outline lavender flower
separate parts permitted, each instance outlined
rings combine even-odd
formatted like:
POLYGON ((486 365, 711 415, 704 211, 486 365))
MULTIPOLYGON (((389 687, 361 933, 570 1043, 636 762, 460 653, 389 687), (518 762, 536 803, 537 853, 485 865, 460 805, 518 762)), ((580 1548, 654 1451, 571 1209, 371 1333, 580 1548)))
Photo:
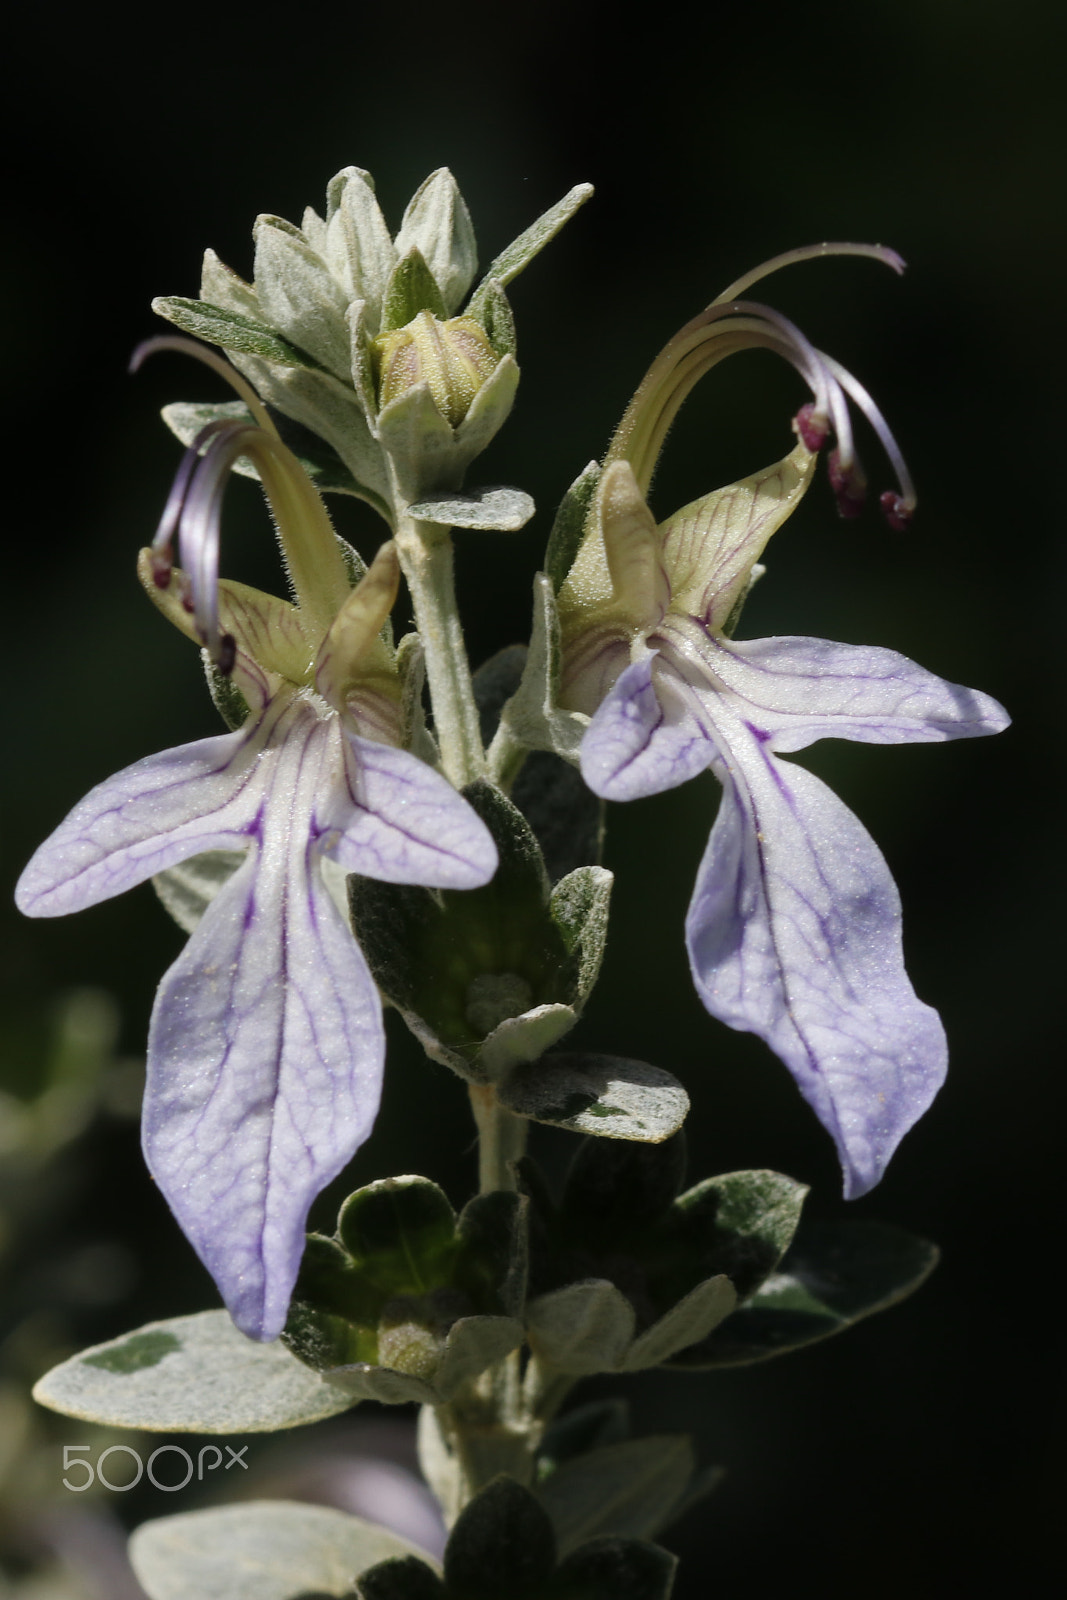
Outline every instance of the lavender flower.
POLYGON ((722 800, 698 875, 685 927, 693 979, 706 1010, 734 1028, 759 1034, 781 1058, 838 1147, 848 1197, 860 1196, 878 1182, 901 1137, 927 1108, 946 1075, 946 1042, 937 1014, 914 995, 903 966, 899 899, 885 861, 860 823, 817 777, 780 757, 828 736, 871 743, 926 742, 998 732, 1009 721, 1000 705, 980 693, 945 682, 892 651, 796 637, 734 642, 729 637, 767 541, 798 504, 814 474, 817 446, 837 434, 829 471, 843 515, 857 511, 865 482, 851 439, 846 393, 868 414, 898 471, 898 489, 881 497, 890 524, 905 527, 915 504, 910 479, 890 432, 863 387, 775 312, 735 297, 783 261, 834 251, 873 255, 899 268, 899 257, 871 246, 822 246, 775 260, 740 282, 672 340, 645 378, 609 451, 585 537, 558 599, 564 651, 561 705, 592 717, 581 746, 581 769, 591 788, 606 799, 626 800, 665 791, 710 768, 723 786, 722 800), (793 362, 814 395, 797 419, 798 446, 774 467, 688 505, 657 527, 643 497, 669 424, 696 380, 722 357, 748 347, 772 348, 793 362))
POLYGON ((393 651, 379 633, 396 597, 399 572, 394 546, 386 543, 355 588, 318 494, 251 391, 238 381, 239 391, 261 424, 213 423, 185 457, 153 549, 141 553, 141 580, 166 615, 205 650, 216 676, 242 697, 248 714, 238 730, 146 758, 95 788, 37 851, 18 883, 17 903, 29 916, 58 916, 97 903, 204 852, 243 852, 158 989, 150 1030, 142 1139, 153 1175, 244 1333, 269 1341, 281 1331, 301 1256, 308 1205, 368 1136, 379 1104, 384 1048, 380 999, 343 909, 345 874, 353 872, 395 883, 470 889, 491 879, 497 850, 485 826, 443 777, 401 747, 400 687, 393 651), (256 466, 275 517, 297 604, 217 578, 220 498, 230 468, 240 455, 256 466), (172 567, 171 541, 178 534, 183 569, 172 567))

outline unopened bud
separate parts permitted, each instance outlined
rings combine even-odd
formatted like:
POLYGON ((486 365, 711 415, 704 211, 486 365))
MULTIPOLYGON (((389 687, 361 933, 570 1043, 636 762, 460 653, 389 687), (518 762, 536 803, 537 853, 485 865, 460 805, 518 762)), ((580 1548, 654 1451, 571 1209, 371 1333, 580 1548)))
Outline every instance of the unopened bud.
POLYGON ((425 382, 440 413, 453 428, 463 421, 477 392, 497 368, 498 360, 483 329, 469 317, 457 317, 443 323, 424 310, 404 327, 381 334, 373 344, 378 383, 378 399, 380 409, 417 385, 425 382))

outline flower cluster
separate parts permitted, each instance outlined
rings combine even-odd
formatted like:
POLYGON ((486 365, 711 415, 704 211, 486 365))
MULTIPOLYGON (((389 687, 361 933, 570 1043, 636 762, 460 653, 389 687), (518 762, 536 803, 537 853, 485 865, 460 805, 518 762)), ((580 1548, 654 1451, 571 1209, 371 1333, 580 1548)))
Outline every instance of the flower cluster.
MULTIPOLYGON (((997 732, 1008 720, 993 700, 943 681, 887 649, 792 637, 738 642, 731 636, 766 544, 807 492, 823 444, 841 513, 857 513, 866 481, 852 442, 849 400, 868 415, 898 475, 880 503, 895 529, 908 526, 916 496, 894 439, 864 387, 774 310, 742 298, 757 279, 788 261, 835 251, 902 263, 880 247, 822 246, 776 259, 737 283, 675 337, 647 373, 600 467, 584 474, 557 521, 528 669, 486 757, 452 589, 449 526, 520 527, 533 505, 515 490, 459 492, 464 470, 504 420, 518 377, 505 287, 589 195, 578 187, 497 258, 461 313, 476 272, 470 219, 449 173, 432 174, 390 238, 366 174, 350 167, 330 184, 326 217, 308 211, 301 230, 270 216, 257 224, 255 283, 245 284, 208 253, 200 301, 159 301, 164 316, 231 352, 235 367, 181 338, 150 343, 194 351, 232 381, 239 403, 170 411, 188 447, 153 546, 141 553, 139 572, 149 597, 202 651, 230 732, 145 759, 92 790, 35 854, 17 888, 26 914, 53 917, 94 904, 152 877, 191 938, 157 993, 149 1039, 143 1142, 151 1170, 243 1332, 270 1341, 284 1326, 312 1200, 366 1139, 378 1107, 384 1053, 380 996, 350 922, 347 876, 446 891, 486 886, 499 866, 493 834, 458 789, 488 774, 504 792, 530 749, 548 748, 578 764, 590 790, 610 801, 655 794, 711 769, 723 791, 685 926, 692 975, 706 1010, 732 1027, 758 1033, 781 1058, 838 1146, 848 1195, 866 1192, 943 1080, 946 1050, 937 1014, 915 997, 902 965, 899 899, 882 856, 859 822, 814 775, 782 758, 826 736, 876 743, 934 741, 997 732), (723 357, 756 346, 787 358, 812 391, 794 424, 798 443, 782 461, 656 522, 644 498, 668 428, 694 383, 723 357), (259 476, 277 529, 294 596, 286 601, 219 577, 220 506, 231 469, 259 476), (373 504, 395 533, 368 567, 335 535, 312 477, 278 432, 288 421, 318 435, 311 475, 373 504), (389 619, 404 570, 419 631, 394 650, 389 619), (437 745, 420 716, 424 649, 437 745)), ((597 888, 595 958, 584 950, 577 911, 552 899, 536 839, 523 821, 522 867, 538 893, 530 925, 558 942, 567 981, 549 1009, 573 1019, 598 965, 606 898, 586 867, 572 875, 590 904, 597 888)), ((481 1038, 522 1010, 519 955, 496 969, 471 911, 491 1014, 463 1019, 481 1038)), ((493 888, 492 925, 517 929, 506 864, 493 888)), ((583 1093, 529 1114, 570 1125, 592 1097, 583 1093)), ((427 960, 403 991, 447 986, 448 972, 427 960)), ((450 946, 445 895, 435 950, 450 946)))

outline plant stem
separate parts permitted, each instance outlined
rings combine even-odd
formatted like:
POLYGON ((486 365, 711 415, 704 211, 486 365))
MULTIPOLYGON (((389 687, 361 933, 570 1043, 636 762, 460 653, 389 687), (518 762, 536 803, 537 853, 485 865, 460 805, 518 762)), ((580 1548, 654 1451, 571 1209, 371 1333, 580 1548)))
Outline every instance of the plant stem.
POLYGON ((404 513, 398 519, 395 536, 401 563, 412 598, 417 628, 422 640, 436 735, 446 776, 459 789, 485 774, 485 757, 462 627, 455 596, 451 531, 439 524, 418 521, 404 513))
POLYGON ((515 1190, 516 1182, 508 1163, 516 1161, 524 1154, 527 1134, 527 1120, 510 1112, 500 1105, 493 1085, 471 1085, 469 1089, 470 1101, 479 1136, 479 1187, 481 1193, 503 1190, 515 1190))

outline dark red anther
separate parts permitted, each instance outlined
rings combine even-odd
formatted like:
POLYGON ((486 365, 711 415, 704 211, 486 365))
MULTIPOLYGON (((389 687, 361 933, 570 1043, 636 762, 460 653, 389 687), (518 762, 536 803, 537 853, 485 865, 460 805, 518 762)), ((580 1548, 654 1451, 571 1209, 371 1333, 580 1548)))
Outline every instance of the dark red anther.
POLYGON ((830 453, 827 464, 829 478, 836 500, 839 514, 842 518, 850 520, 859 516, 863 508, 866 492, 866 480, 858 461, 854 460, 850 468, 846 470, 841 466, 839 449, 830 453))
POLYGON ((173 564, 169 550, 153 550, 151 561, 152 578, 155 586, 162 590, 169 589, 173 570, 173 564))
POLYGON ((230 633, 220 635, 215 664, 222 676, 229 677, 234 669, 236 658, 236 641, 230 633))
POLYGON ((914 517, 914 507, 908 505, 900 495, 892 491, 886 491, 881 494, 879 502, 888 525, 897 532, 905 532, 909 530, 914 517))
POLYGON ((809 402, 801 407, 794 420, 794 429, 808 450, 817 453, 825 444, 831 433, 830 421, 825 415, 817 411, 813 403, 809 402))

